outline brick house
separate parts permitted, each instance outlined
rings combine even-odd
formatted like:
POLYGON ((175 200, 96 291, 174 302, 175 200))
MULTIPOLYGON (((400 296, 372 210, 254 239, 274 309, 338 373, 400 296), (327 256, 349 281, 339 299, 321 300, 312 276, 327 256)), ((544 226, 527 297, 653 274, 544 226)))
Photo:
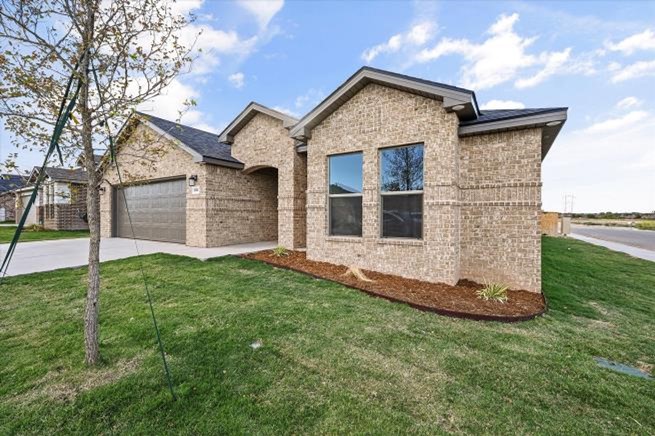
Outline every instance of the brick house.
POLYGON ((541 290, 541 253, 539 223, 541 200, 541 164, 566 119, 567 108, 504 110, 479 110, 474 91, 371 68, 363 67, 300 120, 252 102, 218 135, 140 113, 131 117, 118 135, 118 160, 124 176, 121 185, 114 167, 106 166, 101 192, 102 236, 131 236, 130 217, 137 238, 172 241, 203 247, 272 240, 288 248, 305 248, 309 259, 349 265, 408 277, 453 284, 462 278, 495 281, 536 292, 541 290))
POLYGON ((22 188, 25 184, 25 178, 19 175, 7 174, 0 174, 0 222, 9 221, 15 221, 16 217, 15 210, 16 190, 22 188))
MULTIPOLYGON (((72 169, 45 167, 45 177, 41 185, 35 202, 26 221, 26 225, 36 224, 52 230, 85 230, 89 228, 86 219, 86 172, 81 168, 72 169)), ((23 188, 17 191, 16 202, 17 216, 21 216, 25 205, 29 199, 34 188, 29 184, 33 184, 42 168, 35 167, 29 177, 27 185, 23 188)))

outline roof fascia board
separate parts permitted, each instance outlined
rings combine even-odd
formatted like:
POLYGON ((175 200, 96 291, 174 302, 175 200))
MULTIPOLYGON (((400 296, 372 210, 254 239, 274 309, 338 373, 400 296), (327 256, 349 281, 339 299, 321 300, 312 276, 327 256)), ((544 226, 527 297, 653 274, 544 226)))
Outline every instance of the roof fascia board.
POLYGON ((450 111, 453 106, 462 104, 465 105, 469 104, 473 106, 473 109, 477 115, 477 108, 474 99, 474 94, 470 93, 462 92, 436 85, 432 85, 383 73, 383 72, 362 69, 343 84, 334 92, 298 122, 290 131, 290 136, 300 139, 305 139, 310 138, 311 129, 307 127, 313 120, 330 110, 331 107, 336 105, 339 100, 361 81, 366 80, 401 88, 414 90, 441 97, 444 102, 444 108, 450 111))
POLYGON ((240 169, 242 169, 246 166, 242 163, 239 163, 227 161, 220 159, 208 157, 203 157, 201 161, 197 161, 199 162, 216 165, 231 168, 240 169))
POLYGON ((34 190, 34 186, 33 185, 29 185, 21 188, 16 189, 12 191, 5 191, 8 192, 13 192, 17 193, 30 192, 34 190))
POLYGON ((219 142, 232 143, 234 139, 234 137, 254 116, 253 112, 261 113, 272 117, 281 120, 284 128, 288 129, 295 125, 298 120, 281 112, 272 109, 255 102, 251 102, 246 107, 219 135, 219 142))
POLYGON ((462 136, 472 135, 500 130, 507 130, 537 125, 544 125, 550 122, 560 121, 562 123, 566 121, 567 117, 567 110, 565 110, 543 114, 538 114, 504 120, 493 121, 485 123, 459 127, 459 135, 462 136))

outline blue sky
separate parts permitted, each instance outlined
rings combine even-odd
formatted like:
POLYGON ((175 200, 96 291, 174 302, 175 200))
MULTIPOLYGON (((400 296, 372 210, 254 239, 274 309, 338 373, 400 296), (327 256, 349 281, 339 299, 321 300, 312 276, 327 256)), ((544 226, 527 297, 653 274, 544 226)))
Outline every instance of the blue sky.
MULTIPOLYGON (((575 195, 574 211, 634 210, 655 211, 655 2, 491 2, 457 2, 255 1, 229 2, 190 0, 176 6, 182 12, 194 12, 199 18, 188 30, 188 38, 203 30, 197 45, 204 50, 190 72, 172 84, 167 94, 139 109, 173 120, 184 99, 194 97, 199 105, 184 117, 182 122, 218 132, 252 100, 301 117, 363 64, 474 89, 480 104, 487 108, 569 106, 569 119, 543 164, 543 201, 545 210, 562 210, 564 194, 575 195)), ((13 151, 8 134, 0 130, 0 159, 13 151)), ((18 161, 24 168, 39 163, 39 155, 22 152, 18 161)))

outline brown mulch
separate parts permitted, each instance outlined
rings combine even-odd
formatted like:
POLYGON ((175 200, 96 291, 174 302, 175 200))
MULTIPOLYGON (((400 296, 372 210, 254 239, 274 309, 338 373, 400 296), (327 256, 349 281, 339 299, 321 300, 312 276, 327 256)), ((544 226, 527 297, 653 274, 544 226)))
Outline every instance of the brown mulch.
POLYGON ((421 310, 430 311, 444 315, 463 318, 509 322, 528 320, 544 313, 546 309, 546 304, 542 294, 519 290, 508 290, 508 301, 504 303, 482 300, 476 295, 476 291, 484 286, 468 280, 461 280, 454 286, 441 283, 434 283, 366 270, 362 270, 367 278, 373 281, 368 282, 346 274, 347 266, 308 260, 304 252, 296 251, 288 251, 288 255, 277 257, 269 250, 241 255, 245 258, 262 261, 272 265, 300 272, 339 283, 391 301, 402 302, 421 310))

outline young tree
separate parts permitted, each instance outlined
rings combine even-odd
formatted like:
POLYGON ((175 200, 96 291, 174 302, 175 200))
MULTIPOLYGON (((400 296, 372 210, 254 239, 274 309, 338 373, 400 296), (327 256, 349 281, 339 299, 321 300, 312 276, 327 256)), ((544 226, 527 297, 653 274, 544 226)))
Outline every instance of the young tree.
POLYGON ((74 160, 81 152, 88 180, 86 200, 90 235, 85 322, 85 360, 88 365, 99 363, 98 327, 100 223, 99 186, 102 180, 94 159, 94 149, 106 147, 106 119, 114 126, 121 124, 139 104, 160 94, 191 62, 191 47, 184 43, 183 29, 193 17, 176 13, 174 0, 1 0, 0 5, 0 116, 4 119, 6 127, 25 148, 42 150, 47 147, 69 77, 73 74, 80 82, 77 104, 61 137, 60 146, 65 158, 74 160))

